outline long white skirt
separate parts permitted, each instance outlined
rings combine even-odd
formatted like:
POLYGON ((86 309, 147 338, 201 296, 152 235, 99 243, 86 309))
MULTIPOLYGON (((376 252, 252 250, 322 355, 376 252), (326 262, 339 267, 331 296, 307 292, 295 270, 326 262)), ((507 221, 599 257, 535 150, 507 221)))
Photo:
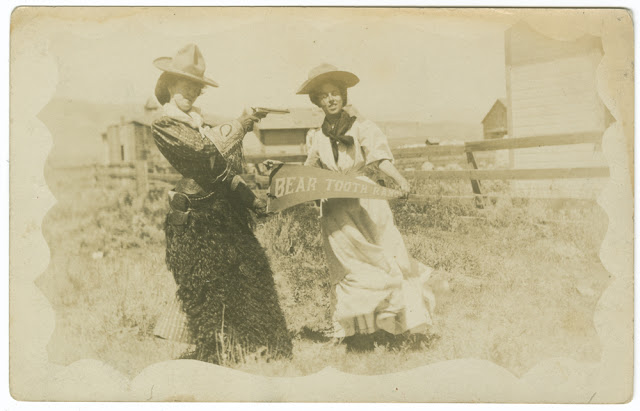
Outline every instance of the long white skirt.
POLYGON ((329 266, 332 288, 331 301, 332 305, 334 336, 340 338, 358 333, 369 334, 381 329, 396 335, 404 332, 425 333, 433 323, 432 317, 435 306, 435 297, 426 283, 433 270, 409 256, 402 237, 394 223, 392 213, 387 201, 371 199, 330 199, 323 202, 321 223, 325 252, 329 266))

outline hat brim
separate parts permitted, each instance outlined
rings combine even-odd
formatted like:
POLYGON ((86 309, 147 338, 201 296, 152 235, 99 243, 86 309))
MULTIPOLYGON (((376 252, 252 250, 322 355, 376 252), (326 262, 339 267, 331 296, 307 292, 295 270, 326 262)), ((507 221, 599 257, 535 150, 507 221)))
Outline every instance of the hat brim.
POLYGON ((178 70, 171 68, 172 58, 168 57, 162 57, 157 59, 153 63, 157 68, 165 72, 169 73, 191 80, 195 81, 199 83, 214 87, 219 87, 218 83, 217 83, 211 79, 204 76, 203 77, 199 77, 189 73, 178 70))
POLYGON ((327 81, 337 81, 341 83, 347 88, 355 86, 359 82, 359 78, 353 73, 345 71, 331 71, 323 73, 304 82, 297 92, 296 94, 309 94, 321 84, 327 81))

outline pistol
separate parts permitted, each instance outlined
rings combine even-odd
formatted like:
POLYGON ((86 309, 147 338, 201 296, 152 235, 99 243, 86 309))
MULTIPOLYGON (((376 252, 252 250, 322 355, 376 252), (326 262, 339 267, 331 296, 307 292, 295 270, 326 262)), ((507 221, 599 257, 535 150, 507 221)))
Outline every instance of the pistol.
POLYGON ((271 113, 276 114, 287 114, 291 112, 287 109, 277 109, 261 107, 251 107, 254 115, 258 114, 262 114, 266 115, 271 113))

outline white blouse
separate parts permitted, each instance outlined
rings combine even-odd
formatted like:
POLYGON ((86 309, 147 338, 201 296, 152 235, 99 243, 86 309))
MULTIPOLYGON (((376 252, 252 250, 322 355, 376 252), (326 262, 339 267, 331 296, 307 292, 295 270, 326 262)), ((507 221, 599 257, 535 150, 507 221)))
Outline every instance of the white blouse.
POLYGON ((393 157, 386 137, 379 127, 369 120, 362 120, 358 118, 350 129, 345 134, 354 138, 354 144, 349 146, 339 142, 338 147, 339 155, 336 163, 331 145, 330 138, 323 133, 321 128, 309 130, 307 137, 310 147, 307 155, 306 166, 313 166, 326 169, 348 175, 359 175, 365 166, 385 159, 393 161, 393 157))

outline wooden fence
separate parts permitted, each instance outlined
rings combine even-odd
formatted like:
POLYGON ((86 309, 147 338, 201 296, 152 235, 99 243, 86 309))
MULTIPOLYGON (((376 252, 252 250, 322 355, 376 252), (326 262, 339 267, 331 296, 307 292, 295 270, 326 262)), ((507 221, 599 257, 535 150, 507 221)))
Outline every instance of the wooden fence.
MULTIPOLYGON (((472 195, 466 196, 452 196, 458 198, 475 198, 477 207, 482 207, 483 194, 481 188, 481 180, 541 180, 562 179, 609 178, 609 167, 549 168, 521 169, 479 169, 474 153, 501 150, 507 150, 591 143, 599 145, 602 133, 578 133, 576 134, 550 135, 545 136, 494 140, 473 141, 460 145, 438 145, 413 148, 402 148, 394 150, 394 156, 398 161, 409 160, 425 161, 442 156, 460 157, 465 156, 469 168, 465 170, 426 170, 406 171, 402 173, 408 178, 427 180, 467 180, 471 183, 472 195)), ((100 174, 117 178, 135 178, 139 193, 146 193, 149 188, 149 180, 154 180, 175 183, 181 176, 169 167, 161 167, 149 164, 145 161, 139 161, 135 163, 121 166, 108 166, 101 169, 100 174)), ((277 155, 246 155, 247 163, 258 164, 268 159, 285 162, 302 163, 307 159, 305 155, 275 154, 277 155)), ((427 198, 430 196, 414 196, 414 201, 423 197, 427 198)), ((257 178, 267 178, 258 174, 257 178)))

